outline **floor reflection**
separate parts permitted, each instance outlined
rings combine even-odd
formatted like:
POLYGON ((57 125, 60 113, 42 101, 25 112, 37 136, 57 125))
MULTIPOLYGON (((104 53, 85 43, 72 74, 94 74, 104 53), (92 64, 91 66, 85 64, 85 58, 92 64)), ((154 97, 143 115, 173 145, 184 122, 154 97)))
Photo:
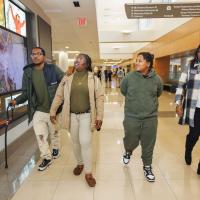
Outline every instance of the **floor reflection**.
POLYGON ((8 200, 12 198, 12 197, 17 191, 29 175, 39 159, 39 153, 35 139, 34 133, 33 133, 31 129, 31 135, 29 130, 29 135, 28 140, 26 137, 26 141, 19 141, 22 145, 11 155, 9 155, 8 160, 8 169, 4 169, 4 163, 1 163, 0 168, 0 200, 8 200))

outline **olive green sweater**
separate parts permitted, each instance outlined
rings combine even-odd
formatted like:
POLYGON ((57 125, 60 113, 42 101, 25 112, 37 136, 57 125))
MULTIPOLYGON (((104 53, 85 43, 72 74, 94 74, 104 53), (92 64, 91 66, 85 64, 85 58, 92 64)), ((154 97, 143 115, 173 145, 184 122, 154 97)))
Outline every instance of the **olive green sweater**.
POLYGON ((160 77, 156 74, 154 70, 151 70, 147 76, 143 76, 140 72, 134 71, 135 72, 131 72, 122 80, 121 87, 121 92, 125 97, 125 106, 124 110, 125 114, 125 117, 132 117, 138 119, 143 119, 151 117, 155 117, 157 116, 158 108, 158 98, 162 93, 163 88, 162 83, 160 77))
POLYGON ((75 72, 72 83, 71 88, 70 105, 70 111, 73 113, 85 112, 89 110, 90 110, 89 94, 88 83, 88 73, 87 71, 84 71, 80 72, 75 72))

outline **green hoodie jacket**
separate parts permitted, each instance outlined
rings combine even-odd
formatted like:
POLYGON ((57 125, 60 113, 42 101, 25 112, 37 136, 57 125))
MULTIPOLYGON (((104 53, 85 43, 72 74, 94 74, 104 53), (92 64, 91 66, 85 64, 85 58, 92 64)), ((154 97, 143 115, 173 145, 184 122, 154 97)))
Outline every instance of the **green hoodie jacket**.
POLYGON ((124 111, 125 113, 125 117, 132 117, 138 119, 143 119, 151 117, 157 117, 158 107, 158 98, 162 93, 163 88, 161 79, 160 78, 155 72, 154 70, 151 70, 147 76, 143 76, 140 72, 134 71, 135 72, 131 72, 122 80, 121 87, 121 92, 125 97, 125 106, 124 111))

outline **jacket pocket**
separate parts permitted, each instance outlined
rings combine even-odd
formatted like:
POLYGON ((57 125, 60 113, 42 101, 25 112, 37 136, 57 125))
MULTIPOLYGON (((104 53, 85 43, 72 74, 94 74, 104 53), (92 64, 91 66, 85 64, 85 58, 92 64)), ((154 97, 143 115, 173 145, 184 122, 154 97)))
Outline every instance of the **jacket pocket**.
POLYGON ((50 99, 50 103, 52 103, 55 96, 56 91, 58 87, 58 84, 53 84, 55 85, 48 86, 48 90, 50 99))

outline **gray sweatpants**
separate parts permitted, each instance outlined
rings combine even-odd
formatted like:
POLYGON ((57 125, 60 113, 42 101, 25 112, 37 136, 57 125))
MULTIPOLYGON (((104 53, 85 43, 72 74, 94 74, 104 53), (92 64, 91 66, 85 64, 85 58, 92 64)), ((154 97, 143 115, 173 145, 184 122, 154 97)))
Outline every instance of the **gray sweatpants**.
POLYGON ((158 122, 157 117, 149 118, 142 120, 134 119, 136 118, 125 117, 125 118, 123 123, 125 132, 124 143, 124 147, 126 151, 132 153, 133 151, 139 144, 140 142, 142 149, 142 156, 141 156, 144 166, 148 166, 152 164, 152 162, 153 152, 156 140, 157 130, 157 126, 158 122))

